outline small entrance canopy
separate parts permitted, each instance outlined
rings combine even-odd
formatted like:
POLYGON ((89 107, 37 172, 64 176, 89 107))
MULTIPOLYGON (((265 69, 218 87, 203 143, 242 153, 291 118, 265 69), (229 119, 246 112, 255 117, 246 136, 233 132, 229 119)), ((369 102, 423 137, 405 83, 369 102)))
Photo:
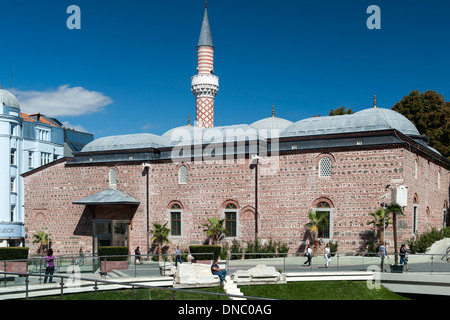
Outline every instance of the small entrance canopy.
POLYGON ((130 221, 131 229, 133 229, 133 216, 136 209, 140 204, 140 202, 134 198, 124 193, 111 188, 92 195, 72 202, 72 204, 85 205, 87 210, 91 213, 93 219, 98 219, 104 217, 105 213, 105 208, 113 209, 113 210, 118 216, 116 219, 122 220, 118 217, 120 217, 122 212, 125 212, 130 221))
POLYGON ((102 191, 93 195, 72 202, 73 204, 88 205, 113 205, 120 204, 127 205, 125 204, 132 205, 138 205, 141 203, 132 197, 124 193, 114 189, 109 189, 102 191))

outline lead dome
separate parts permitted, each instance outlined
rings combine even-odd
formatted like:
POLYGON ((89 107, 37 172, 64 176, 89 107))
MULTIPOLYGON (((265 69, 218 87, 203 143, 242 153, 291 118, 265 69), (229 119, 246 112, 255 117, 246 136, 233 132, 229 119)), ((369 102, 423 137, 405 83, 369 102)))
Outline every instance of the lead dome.
POLYGON ((0 87, 0 104, 7 107, 15 108, 20 109, 20 106, 18 101, 16 97, 10 92, 6 90, 2 89, 1 85, 0 87))
POLYGON ((306 136, 324 134, 331 134, 357 132, 380 130, 394 129, 408 136, 420 136, 420 134, 412 122, 398 112, 388 109, 374 107, 357 112, 353 114, 336 116, 316 117, 301 120, 286 128, 280 135, 285 137, 302 136, 306 136))

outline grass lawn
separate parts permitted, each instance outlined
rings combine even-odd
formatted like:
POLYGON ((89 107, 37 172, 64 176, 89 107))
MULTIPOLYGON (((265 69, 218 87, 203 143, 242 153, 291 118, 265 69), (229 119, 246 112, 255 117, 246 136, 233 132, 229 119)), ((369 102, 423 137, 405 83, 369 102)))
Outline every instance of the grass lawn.
MULTIPOLYGON (((290 282, 286 284, 274 285, 265 285, 239 286, 244 295, 248 296, 270 298, 285 300, 407 300, 407 299, 390 291, 382 286, 379 290, 371 290, 367 288, 366 281, 317 281, 313 282, 290 282)), ((134 300, 172 300, 172 291, 152 289, 136 289, 134 300)), ((132 300, 131 289, 121 290, 98 291, 98 300, 132 300)), ((188 292, 176 292, 176 300, 217 300, 217 296, 213 295, 205 295, 188 292)), ((64 296, 64 300, 94 300, 94 292, 86 292, 88 293, 70 294, 64 296)), ((198 289, 195 291, 202 291, 220 293, 225 293, 221 285, 216 287, 198 289)), ((34 298, 31 300, 59 300, 60 296, 54 296, 34 298)), ((227 298, 221 297, 221 301, 227 298)))
POLYGON ((312 281, 310 282, 289 282, 286 284, 275 285, 247 286, 239 286, 244 295, 251 296, 277 299, 284 300, 408 300, 408 299, 388 290, 382 286, 377 290, 375 289, 371 290, 367 288, 366 281, 312 281))
MULTIPOLYGON (((136 289, 134 300, 172 300, 172 292, 167 290, 149 289, 136 289)), ((122 289, 120 290, 114 290, 98 291, 98 300, 132 300, 132 293, 131 289, 122 289)), ((175 292, 175 296, 176 300, 217 300, 217 295, 207 295, 188 292, 175 292)), ((64 300, 94 300, 95 296, 94 292, 86 292, 84 293, 70 294, 64 295, 64 300)), ((218 287, 195 289, 192 291, 197 291, 219 293, 225 293, 222 287, 218 285, 218 287)), ((30 300, 60 300, 60 295, 52 296, 31 298, 30 300)), ((227 297, 221 297, 220 300, 227 300, 227 297)))

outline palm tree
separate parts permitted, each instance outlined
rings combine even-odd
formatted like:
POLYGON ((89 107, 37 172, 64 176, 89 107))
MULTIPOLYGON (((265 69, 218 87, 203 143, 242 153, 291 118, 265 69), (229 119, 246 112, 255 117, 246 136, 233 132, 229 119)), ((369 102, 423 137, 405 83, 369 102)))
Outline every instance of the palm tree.
POLYGON ((323 212, 317 211, 309 211, 308 213, 308 217, 310 221, 306 224, 305 223, 305 227, 309 228, 310 232, 314 235, 314 251, 316 251, 318 247, 318 236, 319 230, 323 229, 328 223, 327 214, 323 212))
POLYGON ((380 239, 380 243, 383 243, 385 235, 384 234, 384 230, 390 223, 391 225, 390 216, 386 214, 385 210, 384 210, 380 208, 376 212, 372 212, 368 214, 373 217, 373 220, 367 222, 367 225, 371 225, 371 223, 378 232, 380 239), (384 220, 384 224, 383 226, 383 222, 384 220))
POLYGON ((387 214, 392 214, 392 218, 394 243, 395 263, 397 266, 398 262, 398 254, 397 233, 397 215, 404 215, 402 208, 399 204, 395 203, 391 203, 391 204, 387 206, 386 211, 387 214))
POLYGON ((51 241, 50 236, 50 234, 45 232, 46 231, 39 231, 35 234, 33 234, 34 240, 31 242, 34 244, 39 244, 39 253, 42 254, 44 253, 44 250, 47 245, 48 248, 51 241))
MULTIPOLYGON (((167 222, 163 225, 157 223, 153 223, 153 228, 150 232, 152 236, 151 240, 152 242, 156 242, 158 246, 158 253, 160 256, 162 252, 162 247, 164 243, 168 243, 169 241, 168 237, 171 230, 167 228, 167 222)), ((161 260, 161 255, 160 257, 161 260)))
POLYGON ((208 223, 204 223, 203 225, 205 228, 206 235, 213 240, 213 245, 216 245, 218 241, 222 239, 224 235, 228 235, 228 232, 224 226, 225 219, 220 219, 216 217, 211 217, 213 218, 208 218, 208 223))

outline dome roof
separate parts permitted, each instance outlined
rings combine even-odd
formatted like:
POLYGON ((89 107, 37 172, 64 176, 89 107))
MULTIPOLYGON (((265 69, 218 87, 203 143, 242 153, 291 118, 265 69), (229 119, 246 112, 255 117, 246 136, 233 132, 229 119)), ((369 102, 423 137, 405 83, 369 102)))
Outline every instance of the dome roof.
POLYGON ((378 117, 384 121, 390 128, 395 129, 400 132, 406 135, 421 135, 417 129, 411 121, 401 114, 395 111, 390 109, 380 108, 369 108, 371 109, 366 109, 355 113, 356 115, 365 117, 369 117, 373 118, 378 117))
POLYGON ((81 152, 90 152, 112 150, 139 149, 150 148, 155 148, 162 147, 168 145, 168 141, 164 138, 159 136, 147 133, 143 133, 141 134, 134 134, 114 136, 105 137, 97 139, 91 142, 84 146, 81 152))
POLYGON ((169 141, 170 144, 172 144, 184 141, 190 141, 192 138, 194 130, 195 127, 189 124, 187 125, 173 128, 163 134, 162 137, 169 141))
POLYGON ((296 136, 303 136, 323 134, 330 134, 356 132, 370 131, 377 130, 395 129, 406 135, 420 135, 418 131, 412 123, 412 122, 398 112, 389 109, 379 108, 371 108, 357 112, 353 114, 336 116, 318 117, 310 118, 299 121, 286 128, 280 135, 285 137, 296 136))
POLYGON ((19 103, 16 97, 10 92, 1 88, 1 85, 0 87, 0 105, 20 109, 19 103))
POLYGON ((175 145, 186 144, 184 145, 199 144, 224 143, 229 142, 238 142, 265 139, 265 136, 259 134, 259 130, 256 128, 247 124, 237 125, 221 126, 209 128, 199 128, 195 126, 188 125, 172 129, 163 134, 162 137, 169 141, 171 146, 175 145))
POLYGON ((250 125, 258 129, 265 129, 269 130, 276 129, 280 130, 280 132, 292 124, 293 124, 293 122, 285 119, 273 116, 255 122, 250 125))

